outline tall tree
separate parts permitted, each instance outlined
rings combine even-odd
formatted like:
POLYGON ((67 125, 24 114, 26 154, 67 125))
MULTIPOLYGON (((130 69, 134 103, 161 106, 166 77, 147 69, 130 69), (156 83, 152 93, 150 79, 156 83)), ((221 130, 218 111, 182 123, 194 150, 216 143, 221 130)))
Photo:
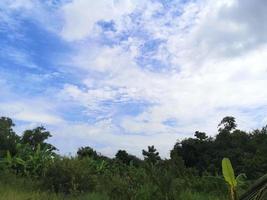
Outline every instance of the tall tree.
POLYGON ((144 150, 142 152, 143 155, 145 160, 146 161, 151 164, 155 164, 158 163, 161 159, 159 155, 159 151, 158 153, 154 146, 153 144, 152 146, 148 146, 148 151, 144 150))
POLYGON ((142 161, 135 156, 130 154, 129 154, 124 150, 118 150, 118 151, 115 156, 116 160, 118 160, 123 163, 127 165, 130 165, 131 163, 135 166, 139 166, 141 162, 142 161))
POLYGON ((194 135, 195 137, 201 141, 203 141, 207 139, 208 137, 205 132, 196 131, 194 135))
POLYGON ((181 175, 185 170, 185 165, 184 161, 182 157, 181 150, 181 146, 179 142, 175 144, 173 148, 170 152, 170 158, 169 162, 172 167, 174 170, 174 174, 176 174, 177 176, 177 174, 181 175))
POLYGON ((92 148, 88 146, 84 147, 80 147, 77 152, 78 157, 81 158, 85 158, 87 157, 94 158, 94 159, 98 157, 98 155, 96 151, 92 148))
POLYGON ((51 150, 49 151, 53 151, 57 149, 51 144, 45 142, 48 138, 52 137, 52 136, 49 131, 45 131, 47 130, 42 126, 35 128, 31 130, 25 130, 21 138, 21 143, 24 144, 30 145, 33 150, 35 150, 40 143, 41 148, 45 148, 51 150))
POLYGON ((0 120, 0 157, 6 156, 8 150, 13 156, 16 152, 16 146, 19 141, 19 136, 13 131, 13 127, 15 126, 13 122, 10 118, 5 117, 1 117, 0 120))
POLYGON ((221 121, 218 126, 219 133, 224 132, 230 132, 236 128, 237 126, 236 122, 234 117, 230 116, 225 116, 227 117, 224 117, 221 121))

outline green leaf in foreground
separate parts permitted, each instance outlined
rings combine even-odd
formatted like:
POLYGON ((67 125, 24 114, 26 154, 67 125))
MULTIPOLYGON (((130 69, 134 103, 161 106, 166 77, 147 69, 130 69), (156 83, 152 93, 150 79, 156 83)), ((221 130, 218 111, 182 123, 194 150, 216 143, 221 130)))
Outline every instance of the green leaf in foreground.
POLYGON ((234 171, 231 164, 230 160, 228 158, 224 158, 222 161, 222 169, 223 175, 225 180, 230 186, 235 187, 237 186, 237 180, 236 182, 234 171))
POLYGON ((236 191, 237 181, 235 177, 234 171, 230 161, 228 158, 224 158, 222 161, 222 170, 225 181, 229 184, 230 196, 231 200, 237 200, 237 195, 236 191))

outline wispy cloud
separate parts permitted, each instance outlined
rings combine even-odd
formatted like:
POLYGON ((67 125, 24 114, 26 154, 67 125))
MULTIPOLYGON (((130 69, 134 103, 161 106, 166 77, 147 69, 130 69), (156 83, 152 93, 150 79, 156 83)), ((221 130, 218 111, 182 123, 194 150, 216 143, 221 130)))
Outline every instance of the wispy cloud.
POLYGON ((22 94, 17 94, 13 92, 13 86, 11 85, 1 77, 0 82, 0 86, 1 88, 0 93, 1 97, 0 104, 0 110, 1 116, 5 116, 12 117, 14 120, 30 124, 34 123, 37 125, 43 124, 50 125, 54 125, 59 124, 64 122, 64 121, 60 114, 57 112, 56 107, 58 107, 56 102, 49 102, 47 98, 43 96, 39 97, 36 95, 30 97, 22 94))

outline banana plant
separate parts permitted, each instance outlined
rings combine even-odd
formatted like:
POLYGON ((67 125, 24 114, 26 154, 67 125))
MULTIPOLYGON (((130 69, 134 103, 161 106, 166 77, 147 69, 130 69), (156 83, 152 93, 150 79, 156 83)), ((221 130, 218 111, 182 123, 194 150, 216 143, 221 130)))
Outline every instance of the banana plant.
POLYGON ((11 155, 9 151, 7 151, 7 155, 5 159, 5 162, 9 168, 10 167, 12 166, 12 159, 11 155))
POLYGON ((238 200, 237 193, 237 189, 236 191, 237 186, 237 182, 232 165, 230 160, 228 159, 230 158, 224 158, 222 161, 222 170, 225 181, 227 182, 229 187, 230 199, 233 200, 238 200))
POLYGON ((40 143, 36 148, 37 149, 33 150, 27 145, 17 145, 18 152, 16 155, 12 156, 11 155, 8 151, 6 157, 1 160, 0 163, 4 168, 4 169, 13 170, 17 172, 15 173, 20 173, 27 176, 44 176, 45 170, 48 164, 53 160, 54 156, 53 152, 49 151, 49 149, 45 147, 41 148, 41 147, 40 143))
POLYGON ((97 166, 96 169, 98 173, 101 173, 108 167, 108 163, 106 161, 102 160, 97 166))
POLYGON ((44 174, 45 168, 53 159, 53 152, 51 152, 48 148, 44 147, 42 149, 40 144, 38 144, 36 148, 32 153, 28 155, 26 163, 27 163, 27 167, 31 174, 38 176, 43 176, 44 174))
POLYGON ((18 157, 14 156, 12 157, 9 151, 7 151, 7 155, 6 156, 0 163, 1 164, 4 166, 4 169, 11 170, 15 170, 17 173, 19 167, 23 169, 24 171, 25 169, 26 162, 22 159, 18 157))
POLYGON ((4 169, 10 169, 12 166, 13 162, 12 157, 9 151, 7 151, 6 157, 4 157, 0 162, 2 166, 3 164, 4 169))

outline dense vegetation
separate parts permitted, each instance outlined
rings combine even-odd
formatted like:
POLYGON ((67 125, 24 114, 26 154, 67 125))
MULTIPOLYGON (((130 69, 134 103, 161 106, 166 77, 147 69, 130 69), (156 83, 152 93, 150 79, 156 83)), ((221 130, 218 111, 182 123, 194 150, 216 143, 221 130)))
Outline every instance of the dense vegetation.
POLYGON ((237 185, 239 194, 244 192, 248 185, 256 179, 264 175, 267 171, 267 127, 249 132, 238 130, 234 117, 226 117, 219 123, 217 136, 209 138, 205 132, 195 131, 195 138, 187 138, 176 143, 171 151, 169 159, 162 159, 159 153, 153 145, 141 151, 145 159, 140 159, 124 150, 118 150, 114 158, 109 158, 100 154, 90 147, 82 147, 77 150, 77 156, 71 157, 59 156, 56 147, 46 142, 48 138, 53 135, 43 127, 38 127, 34 129, 24 131, 20 137, 13 130, 14 124, 10 118, 1 117, 0 125, 0 199, 82 199, 151 200, 174 200, 178 199, 185 200, 222 200, 228 198, 228 189, 222 176, 221 162, 224 157, 230 158, 235 169, 236 174, 240 174, 237 185))

